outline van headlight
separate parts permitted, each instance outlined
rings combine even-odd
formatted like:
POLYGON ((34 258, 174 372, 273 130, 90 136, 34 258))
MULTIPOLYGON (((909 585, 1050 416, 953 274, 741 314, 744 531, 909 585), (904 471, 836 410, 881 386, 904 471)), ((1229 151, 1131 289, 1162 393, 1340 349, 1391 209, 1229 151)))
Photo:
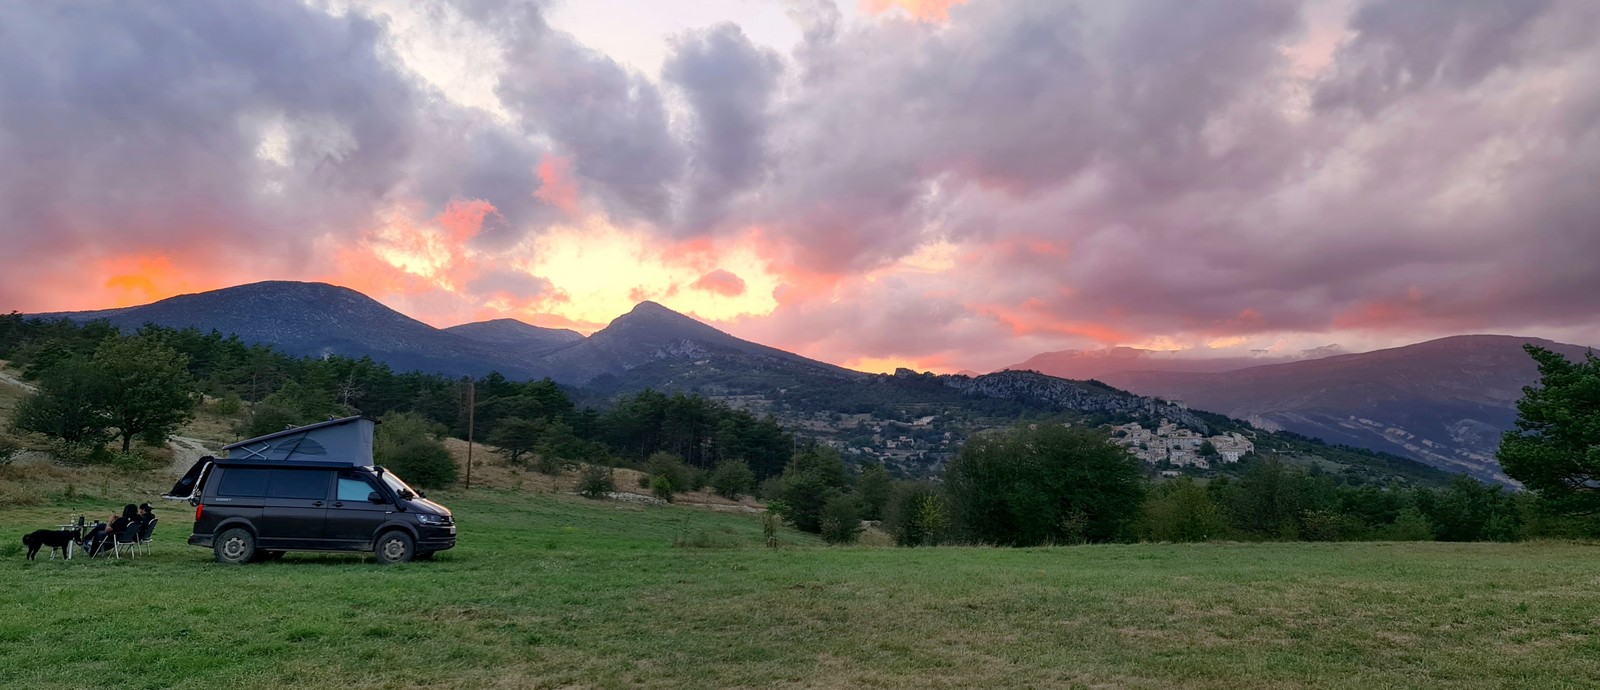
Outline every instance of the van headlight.
POLYGON ((428 514, 418 514, 417 517, 419 522, 424 525, 435 526, 443 526, 449 524, 449 519, 443 516, 428 514))

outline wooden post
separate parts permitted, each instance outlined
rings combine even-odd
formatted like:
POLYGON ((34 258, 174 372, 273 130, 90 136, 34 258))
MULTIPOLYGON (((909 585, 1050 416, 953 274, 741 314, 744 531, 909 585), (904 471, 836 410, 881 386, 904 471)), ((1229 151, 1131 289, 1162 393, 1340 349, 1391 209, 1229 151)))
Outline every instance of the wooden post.
POLYGON ((467 455, 467 466, 465 488, 471 489, 471 477, 473 462, 474 429, 475 419, 475 380, 469 379, 468 384, 467 404, 468 424, 468 431, 467 440, 468 444, 467 455))

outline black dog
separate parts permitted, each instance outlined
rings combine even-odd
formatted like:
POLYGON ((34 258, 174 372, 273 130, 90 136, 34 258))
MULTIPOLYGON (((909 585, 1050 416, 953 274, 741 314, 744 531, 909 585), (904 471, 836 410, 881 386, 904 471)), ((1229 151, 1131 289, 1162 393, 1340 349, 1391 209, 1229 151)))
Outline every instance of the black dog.
POLYGON ((55 549, 60 549, 64 558, 66 556, 68 544, 81 540, 81 530, 38 530, 23 537, 23 544, 28 547, 27 560, 34 560, 36 553, 47 545, 52 549, 51 555, 53 558, 55 549))

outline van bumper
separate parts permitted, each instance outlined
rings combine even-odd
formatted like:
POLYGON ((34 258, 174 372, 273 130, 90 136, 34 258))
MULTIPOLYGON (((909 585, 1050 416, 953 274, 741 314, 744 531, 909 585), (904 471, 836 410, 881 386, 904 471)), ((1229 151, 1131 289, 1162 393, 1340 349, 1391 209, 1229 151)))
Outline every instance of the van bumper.
POLYGON ((209 547, 213 546, 213 535, 192 534, 188 537, 187 544, 194 546, 198 546, 209 547))
POLYGON ((453 548, 456 544, 456 538, 454 525, 449 527, 431 527, 420 530, 416 544, 416 550, 420 552, 428 552, 441 551, 453 548))

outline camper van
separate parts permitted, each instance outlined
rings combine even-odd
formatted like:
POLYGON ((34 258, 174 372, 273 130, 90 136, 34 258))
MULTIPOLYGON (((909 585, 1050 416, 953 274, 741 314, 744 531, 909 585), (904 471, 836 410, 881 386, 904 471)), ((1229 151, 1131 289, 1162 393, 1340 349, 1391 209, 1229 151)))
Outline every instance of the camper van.
POLYGON ((217 562, 237 564, 281 557, 285 551, 316 551, 373 552, 379 563, 389 564, 427 558, 456 544, 456 529, 451 512, 372 461, 372 439, 376 421, 362 417, 351 417, 295 428, 226 446, 227 459, 201 458, 165 498, 190 501, 195 507, 195 523, 188 544, 212 548, 217 562))

